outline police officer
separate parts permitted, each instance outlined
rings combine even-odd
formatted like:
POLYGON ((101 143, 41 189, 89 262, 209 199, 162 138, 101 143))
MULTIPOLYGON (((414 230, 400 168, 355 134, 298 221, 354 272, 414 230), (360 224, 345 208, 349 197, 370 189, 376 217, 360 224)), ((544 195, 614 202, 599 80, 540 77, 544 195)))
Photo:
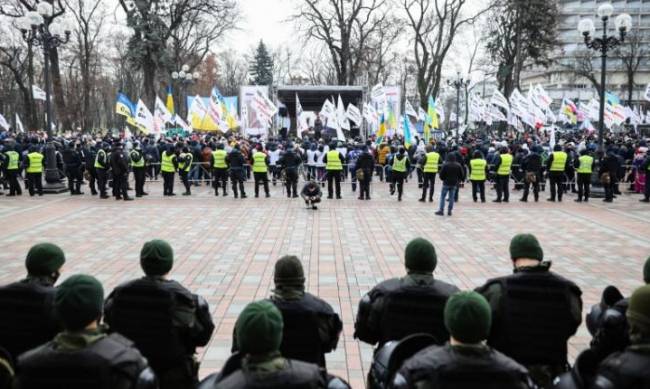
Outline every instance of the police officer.
MULTIPOLYGON (((317 364, 325 369, 325 354, 335 350, 342 330, 342 322, 330 305, 323 300, 305 291, 305 280, 303 267, 299 259, 294 256, 285 256, 276 261, 274 276, 275 289, 270 300, 281 312, 284 324, 282 342, 279 350, 284 357, 317 364)), ((233 341, 233 351, 237 350, 237 337, 233 341)))
POLYGON ((343 170, 344 158, 339 151, 336 150, 336 144, 331 144, 329 151, 325 154, 323 161, 326 165, 328 192, 328 199, 332 199, 334 190, 333 184, 335 183, 336 195, 336 199, 341 199, 341 175, 343 170))
POLYGON ((285 152, 278 161, 278 165, 285 171, 285 184, 287 192, 287 197, 292 198, 297 198, 298 196, 297 190, 298 176, 298 168, 302 163, 302 159, 294 151, 293 145, 289 143, 285 152))
POLYGON ((118 389, 145 388, 157 388, 156 379, 152 371, 148 368, 147 361, 135 347, 131 341, 118 334, 107 335, 99 325, 102 314, 102 308, 104 293, 102 286, 94 277, 86 275, 74 275, 66 280, 57 288, 54 300, 55 313, 63 322, 64 330, 52 340, 21 355, 18 361, 17 368, 16 388, 21 389, 47 388, 53 386, 75 388, 114 388, 118 389))
POLYGON ((83 164, 82 154, 79 149, 80 145, 74 145, 71 143, 66 144, 62 154, 62 158, 65 165, 65 171, 68 182, 68 187, 71 195, 82 195, 83 193, 80 189, 83 178, 82 174, 83 164))
POLYGON ((632 295, 629 302, 629 307, 626 314, 629 325, 629 332, 631 344, 625 351, 613 354, 603 361, 598 368, 591 387, 595 389, 621 389, 644 388, 650 386, 650 286, 646 285, 636 290, 632 295))
POLYGON ((128 183, 129 161, 125 155, 121 143, 117 142, 114 145, 110 160, 113 182, 113 190, 116 200, 132 201, 134 199, 128 196, 128 183))
POLYGON ((94 166, 97 177, 97 183, 100 194, 100 198, 105 199, 109 198, 106 192, 107 181, 108 175, 107 173, 109 164, 108 157, 106 152, 108 149, 108 144, 104 142, 99 147, 96 155, 95 160, 94 166))
POLYGON ((524 189, 522 197, 520 201, 527 203, 531 185, 533 189, 534 202, 539 202, 539 197, 540 183, 543 179, 542 172, 542 158, 539 152, 540 150, 538 146, 532 148, 529 154, 524 157, 521 163, 521 169, 524 174, 524 189))
POLYGON ((167 242, 160 240, 153 240, 144 244, 140 254, 140 263, 146 277, 127 282, 115 288, 107 299, 105 307, 105 320, 112 331, 118 332, 134 341, 136 346, 148 360, 159 379, 161 389, 175 389, 193 388, 198 381, 197 377, 199 364, 194 355, 196 347, 203 346, 209 342, 214 327, 207 302, 202 298, 194 294, 175 281, 166 278, 172 268, 174 257, 172 248, 167 242))
POLYGON ((421 164, 423 167, 423 189, 422 196, 419 200, 420 202, 424 202, 427 194, 427 188, 429 191, 429 202, 433 202, 433 197, 435 190, 435 183, 436 175, 439 170, 440 160, 440 154, 434 150, 433 145, 430 144, 426 146, 426 154, 422 157, 421 164))
POLYGON ((241 193, 241 198, 243 199, 247 197, 245 192, 243 183, 245 178, 245 163, 246 161, 242 153, 241 153, 239 144, 235 144, 232 151, 227 155, 226 159, 226 163, 230 168, 230 175, 234 197, 238 199, 238 188, 241 193))
POLYGON ((284 324, 282 315, 275 305, 268 301, 259 301, 248 304, 240 314, 235 325, 235 334, 240 352, 232 356, 226 364, 223 371, 216 375, 210 376, 199 385, 198 389, 292 388, 314 389, 327 387, 327 378, 325 372, 317 365, 283 357, 280 351, 284 324))
POLYGON ((137 142, 134 148, 129 155, 131 167, 132 168, 135 182, 135 196, 139 198, 140 197, 148 195, 148 193, 144 192, 145 177, 146 171, 145 162, 145 158, 142 152, 141 146, 139 142, 137 142))
POLYGON ((514 267, 514 274, 490 280, 477 291, 486 297, 492 308, 493 322, 488 344, 528 368, 535 383, 542 388, 549 388, 556 376, 567 370, 567 340, 574 335, 581 322, 582 305, 580 288, 572 282, 550 271, 551 262, 543 262, 543 251, 536 237, 530 234, 518 234, 510 242, 510 254, 514 267))
POLYGON ((215 147, 217 148, 212 154, 211 158, 211 162, 213 178, 213 184, 215 192, 215 196, 219 196, 219 188, 222 187, 223 189, 223 196, 227 196, 228 165, 227 160, 227 153, 224 149, 224 143, 220 143, 215 147))
POLYGON ((9 192, 8 196, 11 197, 18 195, 18 196, 22 195, 22 191, 20 186, 18 182, 18 178, 20 170, 21 158, 20 154, 16 150, 16 146, 8 146, 5 152, 6 160, 6 167, 5 169, 9 186, 9 192))
POLYGON ((358 200, 370 200, 370 184, 375 167, 375 159, 369 151, 367 145, 363 145, 361 148, 361 154, 358 159, 356 165, 356 170, 361 173, 357 173, 360 189, 358 200))
POLYGON ((31 247, 26 257, 25 263, 27 271, 27 278, 0 288, 0 339, 0 346, 4 348, 13 356, 14 360, 22 353, 52 339, 60 329, 60 325, 55 318, 53 309, 54 303, 55 284, 60 275, 61 268, 65 262, 65 256, 60 247, 50 243, 41 243, 31 247))
POLYGON ((588 154, 588 150, 585 149, 580 152, 580 157, 576 160, 575 167, 577 170, 578 198, 574 201, 579 202, 588 202, 590 191, 590 187, 592 172, 593 170, 594 158, 588 154))
POLYGON ((372 345, 379 343, 379 347, 389 340, 399 340, 406 336, 416 333, 428 333, 434 336, 439 345, 448 340, 449 335, 443 323, 443 310, 446 302, 450 295, 458 291, 458 288, 445 282, 434 279, 433 274, 437 264, 437 257, 433 245, 427 240, 420 238, 416 238, 407 245, 405 251, 405 265, 407 272, 406 277, 389 279, 380 283, 361 299, 356 319, 354 337, 372 345))
POLYGON ((565 173, 569 162, 567 153, 563 151, 561 145, 555 145, 553 151, 549 156, 547 163, 547 168, 549 172, 550 190, 550 197, 547 201, 556 202, 556 190, 557 192, 557 200, 561 203, 563 194, 563 183, 565 179, 565 173))
POLYGON ((396 389, 409 388, 427 388, 436 389, 443 388, 466 389, 482 388, 489 389, 528 389, 534 387, 526 369, 507 356, 491 348, 484 343, 490 333, 491 311, 486 299, 476 292, 460 292, 451 296, 447 302, 444 312, 444 323, 451 336, 450 342, 441 347, 433 346, 425 348, 404 362, 393 380, 392 387, 396 389))
POLYGON ((33 197, 37 192, 39 196, 43 196, 42 181, 42 174, 44 167, 44 156, 38 150, 37 145, 32 145, 24 161, 25 169, 28 181, 28 186, 29 194, 33 197))
POLYGON ((174 150, 174 146, 170 144, 162 154, 161 159, 161 171, 163 176, 164 184, 164 196, 175 196, 175 193, 173 192, 174 184, 174 179, 175 173, 178 168, 178 160, 176 154, 174 150))
POLYGON ((193 155, 187 146, 184 146, 181 153, 178 157, 178 167, 179 175, 183 184, 185 188, 184 196, 188 196, 191 195, 191 185, 189 181, 189 174, 192 167, 193 155))
POLYGON ((494 164, 496 173, 495 182, 497 197, 498 198, 492 201, 498 203, 505 202, 509 202, 509 182, 513 160, 513 156, 509 153, 509 149, 506 147, 502 147, 498 155, 496 155, 494 164))
POLYGON ((477 202, 479 194, 482 203, 485 203, 485 182, 487 178, 488 166, 487 161, 483 157, 482 153, 478 150, 473 152, 473 157, 470 161, 469 167, 470 169, 470 175, 469 179, 472 184, 472 193, 473 201, 477 202))
POLYGON ((263 184, 266 197, 270 197, 269 188, 268 173, 268 169, 269 159, 268 155, 261 151, 262 149, 261 145, 258 145, 251 158, 251 162, 253 166, 253 170, 255 185, 255 197, 258 198, 259 196, 259 185, 263 184))
POLYGON ((392 164, 392 179, 396 186, 398 194, 398 201, 402 200, 404 180, 405 180, 407 176, 407 172, 410 171, 410 164, 408 155, 403 147, 400 147, 397 154, 393 157, 392 164))
POLYGON ((621 165, 617 156, 616 155, 613 147, 609 147, 605 156, 601 160, 599 170, 599 175, 605 191, 605 197, 604 202, 613 202, 617 181, 617 175, 621 165))
POLYGON ((97 153, 96 150, 100 146, 86 142, 83 154, 84 158, 85 168, 85 172, 87 172, 88 185, 91 191, 92 196, 98 195, 96 181, 97 183, 97 174, 94 166, 97 153))

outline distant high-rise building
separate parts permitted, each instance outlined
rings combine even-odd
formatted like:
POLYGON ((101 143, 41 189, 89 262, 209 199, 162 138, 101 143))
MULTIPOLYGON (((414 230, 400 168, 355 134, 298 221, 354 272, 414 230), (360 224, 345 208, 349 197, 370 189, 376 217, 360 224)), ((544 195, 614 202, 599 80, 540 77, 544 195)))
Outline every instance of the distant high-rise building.
MULTIPOLYGON (((596 15, 597 8, 606 1, 586 0, 559 0, 559 18, 558 35, 560 46, 554 55, 555 63, 546 69, 537 67, 524 70, 520 82, 522 90, 527 90, 529 85, 542 84, 557 104, 564 98, 586 100, 597 97, 597 92, 592 82, 580 73, 585 72, 592 74, 600 83, 601 65, 600 53, 585 47, 583 36, 576 30, 580 18, 592 18, 596 27, 595 38, 602 35, 602 22, 596 15)), ((639 49, 643 54, 634 76, 633 104, 639 104, 646 86, 650 81, 650 0, 616 0, 611 2, 614 8, 614 13, 608 22, 608 35, 619 36, 614 24, 616 16, 625 12, 632 16, 633 23, 632 30, 628 32, 625 43, 619 47, 625 55, 632 40, 640 38, 639 49)), ((617 93, 625 102, 628 98, 628 70, 615 48, 608 53, 607 68, 607 90, 617 93)))

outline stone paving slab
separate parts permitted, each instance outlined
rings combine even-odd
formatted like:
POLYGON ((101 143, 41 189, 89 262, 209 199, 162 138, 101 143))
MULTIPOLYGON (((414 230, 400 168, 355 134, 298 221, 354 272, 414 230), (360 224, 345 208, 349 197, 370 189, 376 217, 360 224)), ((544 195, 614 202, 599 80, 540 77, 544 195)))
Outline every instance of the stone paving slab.
MULTIPOLYGON (((574 280, 584 291, 585 311, 598 300, 602 289, 610 283, 619 286, 626 295, 641 284, 643 260, 650 254, 650 206, 638 202, 637 195, 623 195, 612 205, 596 199, 588 204, 576 204, 571 195, 562 203, 519 203, 517 192, 512 192, 510 204, 472 204, 468 188, 461 192, 461 201, 451 218, 434 216, 438 202, 422 204, 416 201, 419 195, 415 182, 407 184, 405 199, 400 203, 390 196, 385 183, 373 183, 373 201, 357 201, 348 184, 343 184, 343 200, 324 200, 318 211, 306 210, 299 199, 287 200, 281 186, 272 187, 272 198, 236 200, 232 197, 214 197, 207 187, 195 187, 193 197, 162 198, 160 183, 147 184, 151 196, 128 203, 88 196, 72 197, 65 194, 41 197, 0 198, 0 283, 6 283, 24 276, 23 261, 29 246, 41 241, 52 241, 62 246, 68 258, 62 278, 82 271, 97 276, 109 291, 120 282, 140 276, 139 251, 146 239, 161 238, 171 241, 177 258, 171 276, 208 300, 217 327, 209 345, 200 351, 202 362, 201 376, 218 370, 230 353, 232 331, 237 316, 248 302, 270 295, 274 260, 285 254, 294 254, 302 259, 307 275, 307 289, 329 302, 342 317, 344 328, 338 349, 327 357, 329 370, 349 380, 354 388, 362 388, 372 356, 372 348, 353 339, 353 325, 359 298, 379 281, 403 274, 403 249, 410 239, 421 235, 434 241, 439 260, 436 277, 456 284, 463 289, 478 287, 488 278, 511 272, 508 250, 509 239, 518 232, 535 232, 554 270, 574 280)), ((584 324, 569 344, 572 358, 589 343, 589 335, 584 324)), ((247 183, 249 197, 254 192, 247 183)))

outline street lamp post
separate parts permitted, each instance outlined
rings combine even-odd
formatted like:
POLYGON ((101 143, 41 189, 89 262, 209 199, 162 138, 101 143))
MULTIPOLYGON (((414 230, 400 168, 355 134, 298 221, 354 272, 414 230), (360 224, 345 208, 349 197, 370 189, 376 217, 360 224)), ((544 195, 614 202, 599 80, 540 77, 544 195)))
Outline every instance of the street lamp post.
POLYGON ((181 87, 180 90, 180 107, 179 112, 182 118, 187 116, 187 111, 183 116, 183 107, 185 107, 186 93, 187 87, 196 81, 200 76, 197 72, 191 73, 189 65, 183 65, 180 71, 175 71, 171 73, 171 77, 174 82, 179 82, 181 87))
POLYGON ((469 80, 466 80, 461 77, 460 72, 457 72, 457 77, 455 81, 447 80, 447 84, 452 87, 456 89, 456 128, 455 141, 458 146, 459 142, 460 117, 460 90, 466 88, 469 84, 469 80))
POLYGON ((599 92, 600 101, 599 112, 599 128, 598 143, 600 152, 604 152, 604 138, 605 126, 604 121, 605 99, 606 82, 607 56, 608 51, 624 42, 625 36, 630 29, 632 24, 632 19, 629 14, 623 13, 618 16, 614 22, 619 34, 619 38, 608 34, 608 21, 614 11, 613 6, 609 3, 604 3, 597 8, 597 15, 601 19, 603 26, 602 37, 598 38, 592 38, 595 34, 595 27, 592 19, 581 19, 578 24, 578 29, 584 38, 585 45, 590 49, 600 52, 601 56, 601 80, 599 92))
POLYGON ((70 31, 67 25, 51 21, 54 14, 54 8, 50 3, 44 2, 40 2, 37 7, 37 11, 30 11, 23 17, 18 19, 17 26, 20 30, 24 40, 35 46, 41 46, 43 50, 44 60, 44 76, 46 100, 45 102, 46 110, 46 132, 48 136, 48 140, 44 150, 46 159, 45 178, 46 183, 43 189, 48 193, 56 193, 67 190, 65 186, 61 181, 56 161, 56 150, 52 141, 53 137, 52 124, 53 126, 53 113, 51 103, 50 58, 50 50, 60 46, 68 42, 70 37, 70 31))

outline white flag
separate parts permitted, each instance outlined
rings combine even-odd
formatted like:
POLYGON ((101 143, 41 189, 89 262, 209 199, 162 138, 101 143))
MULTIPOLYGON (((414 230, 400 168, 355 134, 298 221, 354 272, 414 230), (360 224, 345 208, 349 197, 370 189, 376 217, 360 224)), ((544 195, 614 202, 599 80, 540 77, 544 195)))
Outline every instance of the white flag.
POLYGON ((141 99, 139 99, 136 108, 136 114, 135 120, 140 130, 142 130, 145 134, 155 130, 154 125, 154 118, 151 112, 144 103, 141 99))
POLYGON ((192 128, 179 116, 178 115, 174 115, 174 123, 180 127, 185 131, 189 133, 193 132, 192 131, 192 128))
POLYGON ((164 123, 173 123, 173 116, 168 110, 166 106, 161 99, 157 96, 156 95, 155 106, 155 112, 154 110, 155 117, 164 123))
POLYGON ((277 113, 278 109, 268 97, 262 91, 258 89, 255 94, 252 101, 252 109, 257 113, 258 118, 262 119, 262 123, 263 122, 271 124, 273 116, 277 113))
POLYGON ((649 83, 644 94, 644 98, 646 101, 650 101, 650 85, 649 83))
POLYGON ((353 104, 349 104, 347 110, 346 115, 349 120, 355 123, 355 125, 360 126, 361 124, 362 118, 360 110, 354 105, 353 104))
POLYGON ((553 126, 550 131, 549 144, 551 150, 553 150, 554 147, 556 142, 555 135, 555 127, 553 126))
POLYGON ((296 119, 297 137, 302 140, 302 132, 308 130, 308 127, 305 119, 303 115, 304 112, 297 93, 296 94, 296 119))
POLYGON ((427 113, 422 107, 418 107, 418 120, 424 122, 425 122, 427 117, 427 113))
POLYGON ((4 128, 5 130, 9 130, 10 127, 4 116, 1 113, 0 115, 0 127, 4 128))
POLYGON ((46 99, 46 93, 42 89, 35 85, 32 85, 33 98, 36 100, 41 100, 45 101, 46 99))
POLYGON ((207 108, 204 104, 200 96, 196 95, 192 100, 188 113, 187 119, 193 126, 195 121, 198 123, 197 126, 198 127, 208 113, 207 108))
POLYGON ((371 97, 372 101, 378 102, 382 102, 385 100, 386 96, 383 86, 380 82, 372 88, 371 93, 371 97))
POLYGON ((24 127, 19 115, 16 112, 16 126, 19 131, 19 132, 24 133, 25 131, 24 127))
POLYGON ((442 104, 436 106, 436 111, 439 117, 439 122, 442 123, 445 121, 445 112, 444 108, 442 104))
POLYGON ((502 93, 501 93, 497 90, 495 90, 490 101, 491 104, 506 109, 504 110, 509 111, 510 107, 508 101, 502 93))
POLYGON ((551 98, 540 84, 537 84, 534 89, 533 94, 535 101, 535 103, 539 106, 544 109, 546 109, 550 106, 552 102, 551 98))
MULTIPOLYGON (((418 115, 411 104, 408 100, 406 100, 405 105, 405 114, 414 118, 418 118, 418 115)), ((440 120, 443 121, 445 120, 440 120)))
POLYGON ((350 129, 349 122, 346 117, 346 112, 345 107, 340 94, 339 94, 338 98, 337 109, 337 115, 338 127, 349 130, 350 129))

